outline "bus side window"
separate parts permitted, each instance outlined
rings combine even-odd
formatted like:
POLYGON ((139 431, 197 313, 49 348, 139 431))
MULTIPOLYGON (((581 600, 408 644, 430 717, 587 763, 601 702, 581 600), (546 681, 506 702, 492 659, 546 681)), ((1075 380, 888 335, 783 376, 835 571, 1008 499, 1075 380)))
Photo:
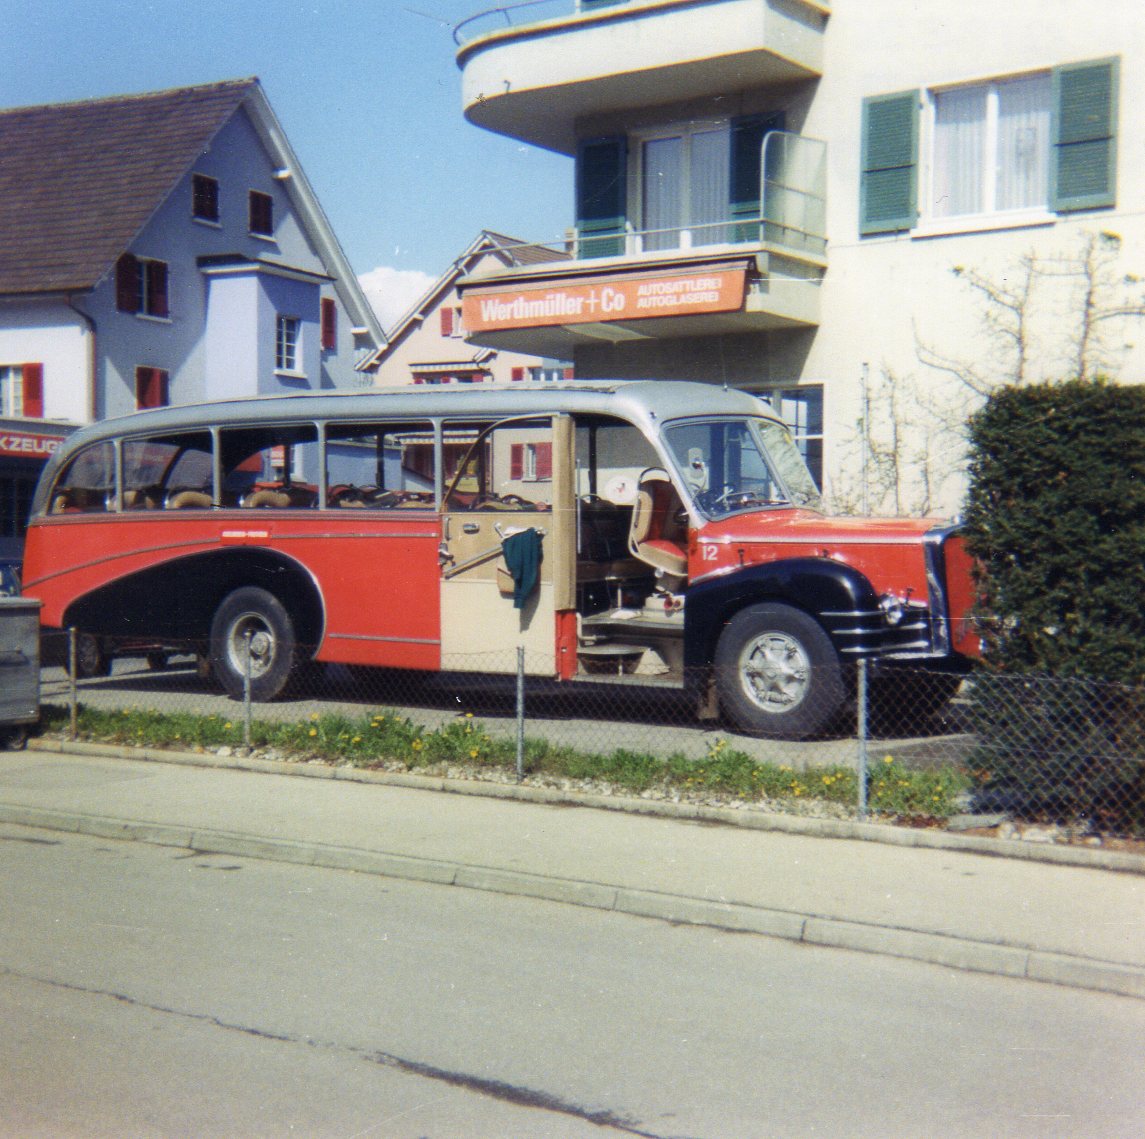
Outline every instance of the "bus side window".
POLYGON ((434 438, 431 424, 415 422, 408 424, 375 424, 329 425, 327 429, 327 505, 336 508, 372 509, 431 509, 435 506, 434 483, 434 438))
POLYGON ((447 429, 446 443, 469 435, 470 445, 462 468, 458 470, 456 459, 452 471, 447 470, 447 481, 454 485, 446 509, 484 511, 549 511, 553 500, 552 467, 553 444, 551 421, 545 420, 540 422, 514 421, 500 425, 486 432, 476 446, 472 445, 476 433, 455 428, 447 429))
POLYGON ((319 471, 319 448, 316 427, 311 424, 227 429, 221 435, 223 482, 221 493, 222 505, 249 508, 307 508, 317 506, 319 471))
POLYGON ((58 478, 49 499, 49 513, 56 514, 106 512, 113 500, 115 484, 114 473, 115 468, 113 444, 109 441, 92 445, 75 456, 58 478))
POLYGON ((191 434, 157 438, 126 440, 123 445, 123 481, 122 504, 125 511, 150 510, 164 507, 168 509, 209 508, 213 503, 211 438, 209 433, 200 432, 191 434))

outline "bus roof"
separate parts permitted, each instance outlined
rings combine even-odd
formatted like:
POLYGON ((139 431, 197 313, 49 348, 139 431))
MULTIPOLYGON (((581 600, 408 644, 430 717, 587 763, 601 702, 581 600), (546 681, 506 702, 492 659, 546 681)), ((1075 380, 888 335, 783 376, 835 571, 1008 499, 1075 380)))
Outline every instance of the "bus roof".
POLYGON ((699 415, 761 415, 777 418, 767 403, 750 393, 698 382, 650 380, 570 381, 456 385, 398 386, 324 392, 293 393, 165 407, 101 421, 76 431, 55 453, 53 466, 82 446, 105 439, 155 433, 263 423, 346 421, 400 418, 504 417, 552 413, 617 415, 650 430, 655 423, 699 415))

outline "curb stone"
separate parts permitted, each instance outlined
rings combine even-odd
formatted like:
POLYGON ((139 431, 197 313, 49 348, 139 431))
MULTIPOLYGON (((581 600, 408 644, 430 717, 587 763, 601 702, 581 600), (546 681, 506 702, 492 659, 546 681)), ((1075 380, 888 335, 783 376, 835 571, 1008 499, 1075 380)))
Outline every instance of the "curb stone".
POLYGON ((94 757, 246 771, 382 785, 543 804, 591 808, 807 836, 877 842, 889 845, 934 849, 1145 875, 1145 855, 1090 847, 1007 840, 937 830, 849 820, 828 819, 619 796, 607 796, 550 788, 333 766, 323 763, 304 763, 153 748, 31 738, 26 746, 31 750, 94 757))
POLYGON ((753 906, 461 864, 332 845, 134 821, 47 809, 0 804, 0 824, 52 830, 185 849, 200 854, 218 854, 344 870, 570 904, 657 920, 779 938, 803 944, 890 956, 959 969, 1145 999, 1145 968, 907 929, 866 924, 753 906))

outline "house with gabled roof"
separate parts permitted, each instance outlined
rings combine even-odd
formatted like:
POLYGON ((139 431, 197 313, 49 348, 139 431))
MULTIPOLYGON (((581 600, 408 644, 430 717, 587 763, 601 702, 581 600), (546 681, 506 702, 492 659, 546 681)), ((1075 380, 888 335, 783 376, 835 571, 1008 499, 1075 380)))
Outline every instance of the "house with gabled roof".
POLYGON ((534 380, 558 380, 572 377, 571 365, 567 361, 541 355, 474 345, 467 338, 457 283, 473 272, 517 268, 553 258, 553 252, 491 231, 482 231, 387 333, 386 340, 360 367, 379 385, 466 383, 534 380))
MULTIPOLYGON (((166 91, 0 111, 0 438, 59 436, 59 423, 82 423, 154 406, 294 390, 360 386, 362 378, 355 366, 384 343, 383 331, 257 78, 166 91)), ((0 536, 19 529, 31 481, 19 454, 0 451, 0 536)))

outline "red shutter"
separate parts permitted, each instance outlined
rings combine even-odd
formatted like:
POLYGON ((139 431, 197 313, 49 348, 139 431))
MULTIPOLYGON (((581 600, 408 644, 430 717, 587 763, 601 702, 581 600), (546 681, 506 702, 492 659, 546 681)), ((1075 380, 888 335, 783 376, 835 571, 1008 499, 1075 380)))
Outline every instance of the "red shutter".
POLYGON ((440 310, 440 328, 442 336, 452 336, 453 332, 453 308, 443 306, 440 310))
POLYGON ((162 369, 142 367, 137 367, 136 372, 136 401, 138 410, 167 406, 168 402, 168 373, 162 369))
POLYGON ((116 277, 116 306, 119 311, 135 313, 141 309, 140 270, 138 259, 129 253, 124 253, 117 262, 116 277))
POLYGON ((563 374, 563 378, 566 380, 570 380, 574 379, 575 375, 575 370, 572 366, 564 369, 563 374))
POLYGON ((43 365, 39 363, 30 363, 22 365, 22 374, 23 416, 31 418, 43 418, 44 414, 43 401, 43 365))
POLYGON ((523 477, 524 461, 524 445, 519 443, 515 443, 511 445, 510 458, 510 480, 519 480, 523 477))
POLYGON ((148 261, 147 266, 147 298, 146 311, 149 315, 165 318, 169 316, 168 283, 168 267, 165 262, 157 261, 148 261))
POLYGON ((515 367, 511 369, 511 381, 516 382, 523 381, 525 377, 525 371, 524 367, 515 367))
POLYGON ((547 480, 552 478, 552 444, 548 442, 536 444, 536 476, 538 480, 547 480))
POLYGON ((321 346, 323 350, 332 350, 336 347, 337 333, 337 308, 335 300, 330 298, 323 298, 321 302, 321 346))

